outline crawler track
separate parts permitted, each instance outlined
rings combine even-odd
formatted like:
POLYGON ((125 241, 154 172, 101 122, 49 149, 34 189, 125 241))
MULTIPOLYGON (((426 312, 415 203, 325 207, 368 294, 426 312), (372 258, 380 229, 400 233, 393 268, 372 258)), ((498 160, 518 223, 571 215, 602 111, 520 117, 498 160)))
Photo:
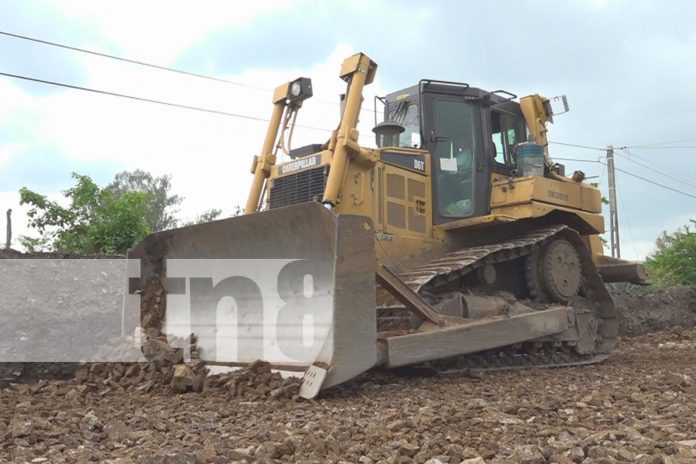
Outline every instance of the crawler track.
MULTIPOLYGON (((523 260, 514 264, 521 264, 527 274, 525 278, 531 299, 539 285, 528 264, 528 258, 555 239, 564 239, 575 245, 579 254, 583 275, 583 279, 580 296, 590 301, 592 309, 598 320, 597 336, 594 352, 579 354, 570 343, 543 339, 474 354, 428 363, 429 367, 445 373, 470 369, 497 370, 533 367, 556 367, 589 364, 604 361, 615 348, 617 341, 617 326, 615 306, 591 258, 590 252, 577 232, 565 226, 554 226, 533 231, 500 243, 468 248, 448 254, 428 264, 401 274, 401 278, 413 289, 421 294, 435 297, 456 289, 466 289, 465 278, 471 273, 488 264, 498 265, 523 260)), ((378 292, 378 317, 383 326, 394 326, 394 321, 410 319, 410 313, 402 307, 387 292, 378 292)))

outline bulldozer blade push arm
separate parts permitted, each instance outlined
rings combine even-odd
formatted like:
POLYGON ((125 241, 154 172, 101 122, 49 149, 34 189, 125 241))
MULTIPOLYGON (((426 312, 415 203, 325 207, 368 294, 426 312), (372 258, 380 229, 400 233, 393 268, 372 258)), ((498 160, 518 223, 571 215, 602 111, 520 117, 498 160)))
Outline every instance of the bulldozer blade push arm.
POLYGON ((319 388, 325 388, 343 382, 374 366, 377 362, 374 268, 375 256, 372 224, 367 218, 349 215, 336 215, 318 203, 306 203, 299 205, 192 226, 151 235, 129 254, 129 260, 140 260, 140 279, 141 307, 133 310, 140 312, 144 330, 153 328, 153 321, 142 316, 154 313, 147 305, 157 301, 146 294, 152 282, 161 284, 166 296, 159 309, 162 332, 184 337, 195 332, 200 358, 211 362, 248 363, 260 359, 276 365, 311 366, 320 364, 326 371, 319 388))

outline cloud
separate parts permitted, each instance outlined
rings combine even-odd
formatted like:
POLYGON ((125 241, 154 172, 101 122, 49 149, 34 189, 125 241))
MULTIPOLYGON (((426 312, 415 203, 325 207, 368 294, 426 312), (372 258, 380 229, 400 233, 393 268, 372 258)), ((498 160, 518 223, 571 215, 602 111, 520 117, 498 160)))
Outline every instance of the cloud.
MULTIPOLYGON (((82 0, 63 0, 51 3, 27 2, 3 15, 0 24, 41 36, 139 59, 179 66, 269 90, 218 83, 62 51, 21 58, 17 42, 0 41, 2 69, 10 65, 19 73, 35 73, 108 90, 265 118, 271 113, 271 89, 282 82, 304 74, 314 80, 315 95, 300 112, 300 124, 324 127, 327 132, 297 129, 295 145, 325 140, 338 118, 336 95, 344 90, 337 74, 342 58, 355 51, 365 51, 380 64, 377 80, 368 90, 364 106, 372 108, 371 92, 382 94, 407 87, 426 77, 468 82, 481 88, 509 90, 517 94, 568 95, 572 112, 559 117, 550 129, 550 139, 599 147, 641 144, 692 137, 696 119, 690 106, 696 98, 696 67, 688 58, 696 54, 696 32, 691 24, 696 4, 687 1, 662 3, 619 0, 601 2, 509 1, 424 3, 415 1, 355 2, 252 2, 239 9, 237 2, 211 2, 204 6, 175 2, 123 2, 111 5, 82 0)), ((162 107, 73 91, 47 91, 37 85, 16 84, 0 78, 0 143, 6 167, 26 151, 27 161, 47 168, 34 178, 51 190, 59 184, 47 171, 63 165, 101 172, 114 162, 113 169, 145 169, 157 174, 172 174, 175 193, 186 196, 181 215, 190 217, 214 206, 227 210, 244 203, 251 176, 248 172, 252 155, 259 152, 266 123, 162 107)), ((650 244, 662 228, 668 228, 695 209, 693 200, 619 172, 617 178, 621 206, 620 219, 624 235, 631 229, 636 243, 650 244)), ((660 170, 692 178, 696 163, 691 150, 634 150, 660 170)), ((696 190, 617 155, 617 167, 690 193, 696 190)), ((554 156, 597 160, 604 152, 552 145, 554 156)), ((566 162, 568 172, 581 168, 589 175, 605 176, 601 186, 606 194, 606 175, 602 164, 566 162)), ((371 144, 372 115, 365 110, 361 123, 362 143, 371 144)), ((2 180, 11 183, 18 164, 2 180)), ((647 245, 637 245, 635 254, 644 253, 647 245)), ((634 241, 622 234, 622 244, 634 241)))
POLYGON ((58 0, 53 3, 67 19, 82 26, 98 29, 103 37, 124 54, 135 55, 142 59, 155 59, 160 63, 170 63, 191 43, 201 40, 217 29, 238 27, 270 12, 281 12, 291 9, 295 2, 286 0, 257 0, 241 4, 223 0, 208 1, 203 5, 183 1, 155 0, 144 2, 136 0, 129 0, 112 3, 105 2, 97 3, 90 0, 58 0))
MULTIPOLYGON (((103 185, 119 170, 145 169, 156 175, 173 175, 173 192, 186 197, 179 215, 190 218, 209 208, 221 208, 229 215, 237 205, 244 205, 252 177, 249 171, 253 157, 261 148, 268 123, 192 111, 70 90, 37 99, 15 88, 11 93, 19 97, 6 116, 9 120, 14 112, 25 111, 35 115, 36 124, 31 128, 33 154, 23 156, 7 166, 0 178, 0 190, 13 191, 29 182, 35 190, 64 188, 70 183, 69 172, 76 171, 94 176, 103 185)), ((251 82, 267 91, 210 82, 169 73, 145 73, 139 68, 85 61, 84 66, 91 86, 141 96, 220 110, 267 119, 272 112, 271 89, 298 76, 309 76, 313 79, 315 96, 306 102, 300 113, 301 125, 324 128, 320 130, 297 127, 292 146, 324 142, 339 121, 338 93, 345 92, 345 83, 338 78, 341 62, 354 51, 349 44, 339 44, 321 62, 312 67, 274 70, 248 69, 241 73, 223 77, 242 82, 251 82)), ((360 128, 365 146, 372 143, 373 114, 365 108, 360 128)), ((365 101, 371 103, 374 93, 385 93, 377 82, 367 88, 365 101)))

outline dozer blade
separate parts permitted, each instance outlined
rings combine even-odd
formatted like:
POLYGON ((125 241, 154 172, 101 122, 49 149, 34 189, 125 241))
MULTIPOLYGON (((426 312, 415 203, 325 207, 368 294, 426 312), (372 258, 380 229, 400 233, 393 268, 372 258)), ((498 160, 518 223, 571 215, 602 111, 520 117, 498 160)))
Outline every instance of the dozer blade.
MULTIPOLYGON (((144 329, 160 327, 151 315, 164 313, 161 332, 182 337, 196 334, 196 348, 201 359, 214 363, 240 364, 263 360, 276 366, 312 368, 305 374, 303 396, 315 396, 319 390, 346 381, 377 364, 375 292, 375 260, 372 224, 367 218, 333 213, 318 203, 307 203, 153 234, 129 253, 129 260, 139 260, 140 275, 131 291, 140 294, 138 314, 144 329), (150 293, 157 291, 157 283, 161 283, 166 299, 150 293)), ((131 269, 138 267, 136 261, 131 263, 131 269)))

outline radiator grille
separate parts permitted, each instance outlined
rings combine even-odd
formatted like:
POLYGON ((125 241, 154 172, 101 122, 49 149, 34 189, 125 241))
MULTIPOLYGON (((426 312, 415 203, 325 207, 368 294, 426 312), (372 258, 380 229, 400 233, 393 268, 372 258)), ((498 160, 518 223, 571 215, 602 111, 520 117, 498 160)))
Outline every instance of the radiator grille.
POLYGON ((320 201, 324 193, 326 182, 326 173, 324 168, 320 167, 303 171, 274 179, 271 189, 270 196, 270 209, 312 201, 320 201))

